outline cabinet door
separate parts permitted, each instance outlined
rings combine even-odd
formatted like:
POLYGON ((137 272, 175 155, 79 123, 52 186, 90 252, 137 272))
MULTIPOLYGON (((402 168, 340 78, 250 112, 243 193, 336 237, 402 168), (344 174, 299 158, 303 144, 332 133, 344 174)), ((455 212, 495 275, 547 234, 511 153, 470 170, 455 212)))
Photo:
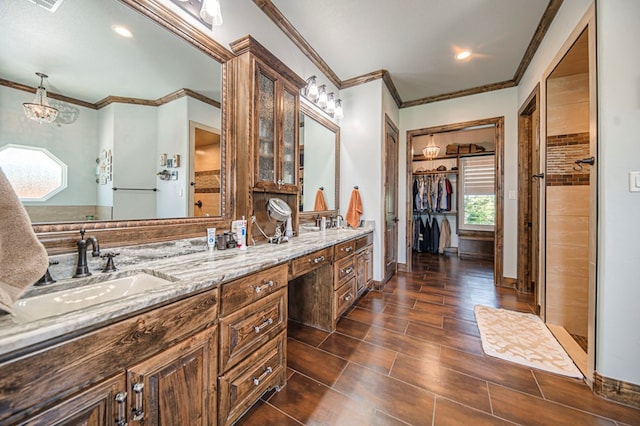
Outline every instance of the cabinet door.
POLYGON ((257 133, 255 179, 256 186, 263 186, 276 182, 277 146, 277 140, 278 136, 277 132, 276 109, 277 104, 276 85, 276 78, 268 74, 260 68, 257 68, 257 75, 256 88, 257 94, 256 105, 257 133))
POLYGON ((83 391, 75 396, 63 401, 20 424, 25 425, 96 426, 126 425, 126 410, 125 375, 121 374, 83 391))
POLYGON ((367 285, 367 261, 366 259, 367 255, 366 250, 364 250, 358 253, 356 261, 357 265, 356 281, 357 285, 357 294, 359 295, 363 292, 367 285))
POLYGON ((213 327, 199 333, 142 363, 128 369, 127 380, 130 422, 134 424, 149 425, 206 425, 215 423, 216 414, 217 338, 217 328, 213 327))

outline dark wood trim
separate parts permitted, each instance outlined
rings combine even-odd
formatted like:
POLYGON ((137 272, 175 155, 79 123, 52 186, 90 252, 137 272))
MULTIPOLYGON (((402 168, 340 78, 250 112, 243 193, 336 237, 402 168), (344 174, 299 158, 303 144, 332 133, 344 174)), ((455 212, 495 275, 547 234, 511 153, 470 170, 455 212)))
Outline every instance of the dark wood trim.
POLYGON ((512 80, 514 81, 515 85, 518 85, 521 79, 538 49, 547 31, 551 25, 555 17, 563 2, 563 0, 550 0, 548 5, 529 44, 517 69, 512 80))
POLYGON ((249 52, 265 64, 281 75, 290 83, 299 89, 305 88, 306 81, 299 76, 279 59, 263 46, 255 39, 251 35, 247 35, 239 39, 230 43, 233 53, 239 56, 244 53, 249 52))
POLYGON ((613 401, 630 406, 635 408, 640 409, 640 385, 635 384, 603 376, 597 372, 594 372, 594 376, 593 389, 595 393, 605 399, 613 401))
POLYGON ((379 79, 383 79, 384 82, 392 96, 399 109, 401 107, 402 101, 398 92, 392 80, 390 73, 386 70, 382 69, 342 81, 340 89, 348 88, 363 84, 379 79))
POLYGON ((508 277, 503 277, 503 281, 502 285, 503 287, 516 288, 517 282, 518 281, 514 278, 508 277))
POLYGON ((428 97, 402 103, 400 108, 406 108, 436 102, 483 93, 514 87, 517 85, 513 80, 506 80, 508 81, 499 82, 453 92, 428 97))
MULTIPOLYGON (((88 102, 58 94, 53 92, 47 91, 47 97, 53 99, 91 109, 98 109, 96 105, 88 102)), ((0 86, 4 86, 6 87, 31 93, 36 93, 36 88, 26 85, 12 81, 0 78, 0 86)))
POLYGON ((341 80, 336 74, 322 58, 304 38, 300 33, 270 0, 254 0, 254 2, 282 31, 300 50, 338 89, 341 89, 341 80))
POLYGON ((216 227, 221 229, 230 228, 230 219, 235 212, 234 198, 230 196, 235 193, 235 171, 232 160, 234 153, 230 152, 234 135, 228 124, 233 104, 233 93, 229 88, 234 68, 233 61, 234 55, 213 40, 205 33, 175 15, 157 0, 119 0, 143 15, 151 19, 204 52, 222 64, 222 127, 221 142, 222 152, 221 161, 226 167, 221 179, 221 216, 213 218, 183 218, 116 221, 94 221, 40 224, 33 225, 34 230, 51 255, 72 252, 76 250, 75 242, 79 239, 79 231, 82 227, 90 234, 99 237, 102 247, 107 248, 111 247, 205 236, 207 227, 216 227))

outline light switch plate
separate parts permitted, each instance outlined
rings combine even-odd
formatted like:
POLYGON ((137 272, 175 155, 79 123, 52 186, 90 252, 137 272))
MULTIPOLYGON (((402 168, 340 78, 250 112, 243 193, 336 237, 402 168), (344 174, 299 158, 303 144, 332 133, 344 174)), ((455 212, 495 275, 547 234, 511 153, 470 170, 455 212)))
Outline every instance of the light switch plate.
POLYGON ((640 192, 640 171, 633 171, 629 172, 629 191, 632 192, 640 192))
POLYGON ((508 199, 513 200, 515 200, 517 194, 515 190, 509 190, 508 193, 508 199))

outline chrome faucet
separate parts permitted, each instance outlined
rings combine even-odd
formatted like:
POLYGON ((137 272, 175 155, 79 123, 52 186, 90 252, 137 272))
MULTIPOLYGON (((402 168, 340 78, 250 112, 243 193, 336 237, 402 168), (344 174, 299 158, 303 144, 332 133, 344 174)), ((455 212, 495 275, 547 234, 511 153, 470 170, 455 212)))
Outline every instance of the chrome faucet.
POLYGON ((83 227, 80 232, 82 238, 77 242, 78 256, 78 261, 75 275, 72 276, 76 278, 84 277, 92 275, 88 268, 87 259, 87 247, 90 242, 92 249, 92 257, 96 257, 100 255, 100 251, 99 244, 97 238, 92 236, 85 239, 84 237, 85 231, 83 227))

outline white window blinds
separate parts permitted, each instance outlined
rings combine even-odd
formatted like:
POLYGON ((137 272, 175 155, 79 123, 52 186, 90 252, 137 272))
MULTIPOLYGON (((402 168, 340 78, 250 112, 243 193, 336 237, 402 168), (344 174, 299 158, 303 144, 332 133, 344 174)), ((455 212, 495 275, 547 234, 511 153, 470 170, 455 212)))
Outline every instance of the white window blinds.
POLYGON ((493 154, 485 156, 471 157, 462 158, 462 176, 463 194, 468 195, 493 195, 495 191, 495 167, 493 154))

